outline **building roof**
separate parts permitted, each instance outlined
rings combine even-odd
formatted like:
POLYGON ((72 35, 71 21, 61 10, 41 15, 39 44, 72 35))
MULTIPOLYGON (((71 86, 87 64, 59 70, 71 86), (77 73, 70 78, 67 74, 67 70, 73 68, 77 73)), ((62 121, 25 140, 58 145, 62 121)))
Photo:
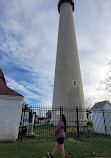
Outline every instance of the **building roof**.
POLYGON ((95 103, 93 107, 92 106, 91 110, 100 109, 102 109, 105 105, 107 102, 110 104, 108 105, 111 105, 109 101, 104 101, 96 103, 95 103))
POLYGON ((20 96, 24 96, 22 95, 8 87, 6 83, 4 75, 2 69, 0 69, 0 94, 5 95, 11 95, 20 96))

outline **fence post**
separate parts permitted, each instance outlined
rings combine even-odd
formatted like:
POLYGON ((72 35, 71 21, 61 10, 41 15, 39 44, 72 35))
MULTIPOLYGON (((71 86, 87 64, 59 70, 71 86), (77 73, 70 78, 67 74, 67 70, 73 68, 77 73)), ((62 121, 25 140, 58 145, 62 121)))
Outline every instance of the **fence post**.
POLYGON ((23 139, 23 128, 21 127, 19 127, 18 140, 18 141, 22 141, 23 139))
POLYGON ((60 115, 64 114, 63 113, 63 107, 60 106, 60 115))
POLYGON ((76 110, 77 122, 76 120, 77 126, 77 136, 79 139, 79 120, 78 116, 79 118, 78 113, 78 108, 76 106, 76 110))
POLYGON ((106 134, 107 136, 107 132, 105 120, 104 110, 102 108, 103 114, 104 123, 105 129, 106 134))

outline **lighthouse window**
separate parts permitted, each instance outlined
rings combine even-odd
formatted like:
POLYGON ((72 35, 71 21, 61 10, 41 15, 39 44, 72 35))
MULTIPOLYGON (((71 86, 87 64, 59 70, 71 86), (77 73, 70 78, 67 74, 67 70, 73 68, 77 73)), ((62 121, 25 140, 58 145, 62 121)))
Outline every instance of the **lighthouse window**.
POLYGON ((76 87, 77 87, 77 81, 75 80, 73 80, 73 86, 76 87))
POLYGON ((69 15, 70 17, 70 12, 69 15))

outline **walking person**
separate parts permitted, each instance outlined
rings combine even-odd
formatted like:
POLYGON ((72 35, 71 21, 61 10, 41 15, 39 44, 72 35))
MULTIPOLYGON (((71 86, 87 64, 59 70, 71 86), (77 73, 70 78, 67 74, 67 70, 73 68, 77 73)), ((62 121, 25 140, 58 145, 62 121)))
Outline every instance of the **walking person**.
POLYGON ((65 157, 64 142, 66 129, 66 119, 64 115, 62 114, 60 117, 60 122, 57 124, 55 132, 55 135, 57 139, 54 149, 51 155, 51 153, 48 153, 49 158, 53 158, 54 156, 54 155, 58 149, 59 146, 61 150, 61 154, 62 158, 66 158, 65 157))

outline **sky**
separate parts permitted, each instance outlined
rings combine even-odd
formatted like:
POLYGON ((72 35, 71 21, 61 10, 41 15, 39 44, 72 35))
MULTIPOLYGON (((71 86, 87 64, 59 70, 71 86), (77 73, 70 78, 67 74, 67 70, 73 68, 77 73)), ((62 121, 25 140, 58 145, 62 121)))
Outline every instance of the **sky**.
MULTIPOLYGON (((0 0, 0 67, 3 71, 5 76, 6 82, 9 87, 23 95, 25 99, 25 103, 32 105, 45 105, 49 106, 52 105, 53 92, 54 82, 55 66, 57 45, 58 31, 59 21, 59 14, 57 8, 58 0, 46 0, 48 1, 40 0, 0 0)), ((74 22, 76 34, 77 44, 80 63, 82 78, 84 93, 85 101, 87 106, 91 106, 95 103, 99 101, 108 100, 110 101, 110 97, 105 93, 107 92, 98 90, 100 80, 104 80, 109 67, 108 66, 108 62, 111 58, 111 0, 75 0, 75 10, 73 14, 74 18, 74 22)))

